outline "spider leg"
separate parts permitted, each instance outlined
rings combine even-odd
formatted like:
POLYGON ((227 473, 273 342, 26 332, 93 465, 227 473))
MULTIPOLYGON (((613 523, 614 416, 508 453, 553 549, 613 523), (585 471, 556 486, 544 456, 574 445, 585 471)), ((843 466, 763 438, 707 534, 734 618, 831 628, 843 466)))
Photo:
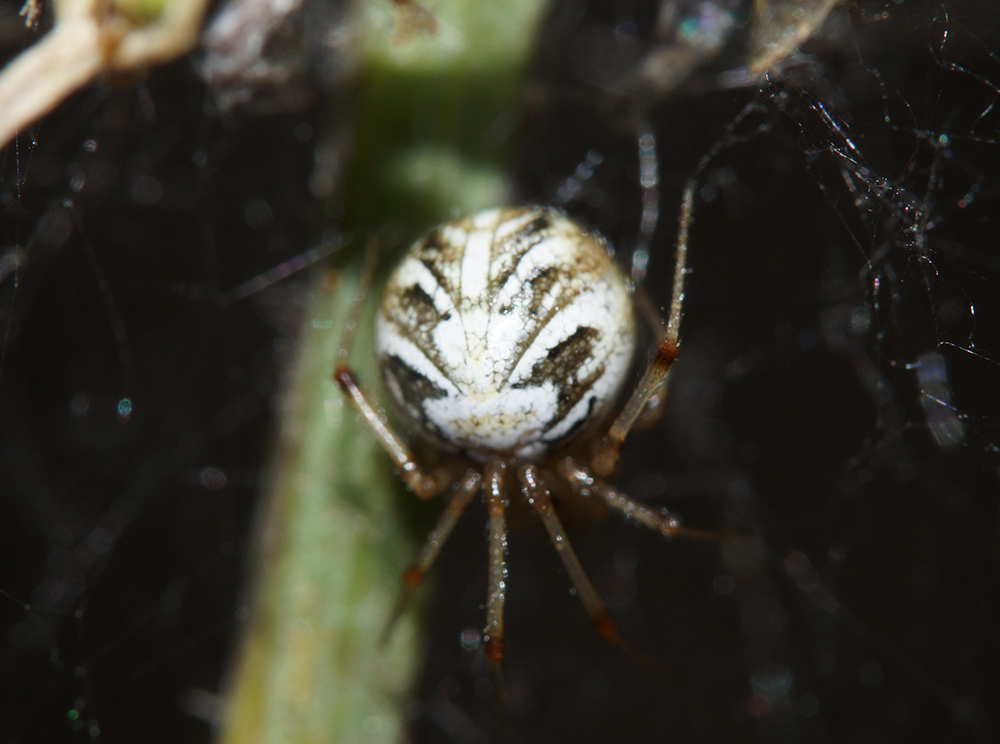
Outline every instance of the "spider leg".
POLYGON ((439 519, 401 578, 401 588, 393 610, 389 617, 382 635, 383 642, 387 639, 402 613, 411 594, 422 582, 472 498, 480 488, 482 477, 476 470, 469 470, 456 487, 439 519))
POLYGON ((671 306, 666 328, 658 344, 653 358, 648 365, 638 385, 623 409, 601 441, 591 463, 593 471, 602 477, 610 475, 616 465, 621 447, 631 429, 647 407, 647 402, 656 395, 665 392, 669 371, 678 354, 679 331, 683 307, 688 235, 691 221, 696 181, 692 179, 686 184, 682 201, 676 253, 671 306))
POLYGON ((401 477, 418 498, 428 499, 441 491, 443 484, 433 475, 426 473, 416 460, 411 451, 397 434, 385 423, 372 404, 367 395, 358 384, 351 369, 345 365, 338 365, 333 374, 333 378, 340 386, 377 439, 379 443, 394 461, 401 477))
POLYGON ((639 128, 637 136, 637 147, 639 156, 640 186, 642 193, 642 208, 639 233, 632 254, 631 277, 638 286, 645 278, 649 257, 649 249, 659 221, 659 170, 656 138, 649 124, 645 122, 639 128))
MULTIPOLYGON (((709 152, 704 155, 685 184, 680 209, 671 304, 666 329, 661 337, 655 354, 635 391, 600 443, 591 463, 592 471, 602 477, 608 477, 616 465, 620 449, 631 428, 638 422, 643 425, 657 416, 666 392, 669 370, 678 353, 680 324, 682 315, 689 232, 693 217, 694 198, 699 176, 719 153, 737 143, 744 142, 768 129, 768 124, 761 124, 746 134, 738 134, 736 130, 748 116, 760 110, 758 102, 751 102, 732 120, 727 128, 728 136, 718 139, 709 152)), ((655 228, 653 198, 658 196, 656 189, 656 142, 647 128, 640 131, 639 140, 641 184, 644 190, 643 226, 649 218, 652 228, 641 227, 638 249, 642 247, 643 240, 651 240, 655 228)), ((643 251, 637 250, 633 260, 632 278, 641 278, 645 273, 643 251)), ((648 308, 643 308, 640 296, 640 310, 649 317, 648 308)))
POLYGON ((441 480, 423 470, 403 440, 387 425, 357 381, 347 362, 363 299, 374 271, 377 254, 377 245, 373 238, 368 244, 366 251, 366 262, 357 294, 338 352, 338 361, 332 376, 354 406, 355 410, 360 413, 379 443, 394 461, 404 481, 418 498, 427 499, 441 492, 445 484, 441 480))
POLYGON ((534 465, 525 464, 518 471, 524 497, 540 516, 567 573, 585 609, 599 634, 635 660, 648 667, 656 667, 651 661, 623 640, 601 597, 587 575, 578 558, 553 507, 550 494, 534 465))
POLYGON ((684 526, 678 516, 666 510, 652 508, 619 491, 593 475, 589 470, 581 466, 571 457, 566 457, 559 464, 558 471, 569 483, 575 492, 584 497, 598 496, 611 509, 636 522, 669 538, 678 537, 715 542, 730 539, 738 534, 732 530, 706 530, 684 526))
MULTIPOLYGON (((666 323, 644 284, 635 284, 633 291, 637 309, 652 334, 657 337, 663 335, 666 323)), ((660 381, 654 391, 649 397, 633 426, 641 429, 653 426, 658 420, 663 411, 668 387, 669 375, 665 375, 660 381)))
MULTIPOLYGON (((639 232, 632 252, 631 273, 633 294, 637 310, 655 337, 661 336, 665 327, 665 323, 659 308, 651 297, 644 284, 650 253, 649 249, 656 232, 660 214, 659 169, 656 138, 647 121, 638 128, 637 147, 639 158, 640 185, 642 193, 642 208, 639 232)), ((663 409, 663 402, 666 396, 667 378, 664 378, 647 400, 634 425, 643 428, 651 426, 659 419, 663 409)))
POLYGON ((505 511, 507 506, 504 484, 506 464, 498 459, 486 463, 485 472, 484 495, 488 512, 488 551, 489 555, 486 624, 484 632, 485 656, 490 666, 495 688, 497 716, 498 725, 502 721, 504 708, 504 688, 501 667, 503 656, 503 614, 506 585, 506 538, 507 528, 505 511))

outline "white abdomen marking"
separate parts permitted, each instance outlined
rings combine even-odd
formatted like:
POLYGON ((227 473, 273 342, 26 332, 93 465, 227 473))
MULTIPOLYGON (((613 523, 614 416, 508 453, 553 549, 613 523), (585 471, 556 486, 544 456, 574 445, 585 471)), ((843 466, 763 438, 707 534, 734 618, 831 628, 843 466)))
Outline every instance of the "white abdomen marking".
POLYGON ((624 279, 602 241, 554 209, 531 208, 489 210, 435 229, 411 247, 390 278, 378 313, 375 346, 388 390, 406 417, 420 430, 438 442, 482 461, 496 456, 532 460, 569 441, 601 417, 616 398, 631 365, 635 342, 634 307, 624 279))

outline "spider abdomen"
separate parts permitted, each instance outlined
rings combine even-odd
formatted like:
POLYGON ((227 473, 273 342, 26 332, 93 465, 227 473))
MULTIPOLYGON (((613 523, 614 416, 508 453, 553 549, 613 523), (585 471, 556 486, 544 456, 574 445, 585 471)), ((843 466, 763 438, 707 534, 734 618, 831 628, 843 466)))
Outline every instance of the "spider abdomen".
POLYGON ((488 210, 438 227, 412 245, 390 278, 377 317, 375 347, 387 387, 398 408, 417 429, 438 442, 482 461, 497 457, 531 461, 569 441, 603 416, 626 380, 635 347, 634 309, 625 279, 612 260, 603 241, 555 210, 532 207, 488 210))

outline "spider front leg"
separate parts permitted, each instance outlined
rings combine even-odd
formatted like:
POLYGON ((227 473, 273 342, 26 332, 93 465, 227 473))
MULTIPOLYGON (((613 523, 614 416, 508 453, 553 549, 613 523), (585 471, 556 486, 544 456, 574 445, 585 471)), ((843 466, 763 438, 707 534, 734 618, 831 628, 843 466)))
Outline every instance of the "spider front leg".
POLYGON ((617 463, 621 447, 630 431, 646 410, 650 400, 661 400, 665 393, 670 368, 678 355, 680 326, 683 308, 688 234, 692 216, 695 182, 692 178, 685 187, 681 207, 670 311, 665 331, 659 341, 653 358, 648 365, 638 385, 623 409, 601 441, 591 461, 592 471, 602 477, 608 477, 613 471, 617 463))

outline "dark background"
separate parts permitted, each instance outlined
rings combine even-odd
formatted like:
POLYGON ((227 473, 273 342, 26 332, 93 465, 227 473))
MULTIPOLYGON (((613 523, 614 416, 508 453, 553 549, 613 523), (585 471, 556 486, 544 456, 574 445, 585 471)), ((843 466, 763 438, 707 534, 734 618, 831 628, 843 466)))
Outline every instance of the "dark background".
MULTIPOLYGON (((667 668, 659 675, 645 671, 597 638, 540 530, 530 522, 510 536, 506 663, 512 741, 619 741, 990 742, 1000 738, 998 483, 1000 430, 1000 14, 989 1, 862 3, 839 10, 834 31, 812 41, 785 74, 759 86, 723 86, 746 46, 744 25, 725 49, 678 88, 659 95, 631 75, 656 45, 656 3, 557 2, 545 27, 516 135, 515 179, 521 200, 548 202, 590 149, 604 159, 567 210, 607 234, 626 262, 639 232, 637 129, 647 124, 657 136, 661 208, 646 286, 658 304, 668 303, 677 207, 684 181, 715 148, 698 175, 682 352, 663 419, 630 441, 616 484, 706 527, 736 526, 748 536, 720 544, 669 543, 617 520, 567 519, 574 545, 630 641, 667 668)), ((296 275, 236 301, 228 292, 318 243, 335 226, 310 188, 324 115, 320 76, 305 72, 299 96, 224 114, 187 58, 142 78, 109 82, 78 94, 4 150, 0 174, 3 256, 23 263, 0 284, 0 730, 3 742, 206 741, 212 704, 234 645, 248 529, 305 280, 296 275)), ((411 707, 413 742, 481 742, 492 736, 482 660, 459 646, 461 630, 481 627, 485 586, 484 511, 476 506, 442 553, 421 686, 411 707)), ((8 30, 4 49, 14 55, 25 41, 8 30)))

